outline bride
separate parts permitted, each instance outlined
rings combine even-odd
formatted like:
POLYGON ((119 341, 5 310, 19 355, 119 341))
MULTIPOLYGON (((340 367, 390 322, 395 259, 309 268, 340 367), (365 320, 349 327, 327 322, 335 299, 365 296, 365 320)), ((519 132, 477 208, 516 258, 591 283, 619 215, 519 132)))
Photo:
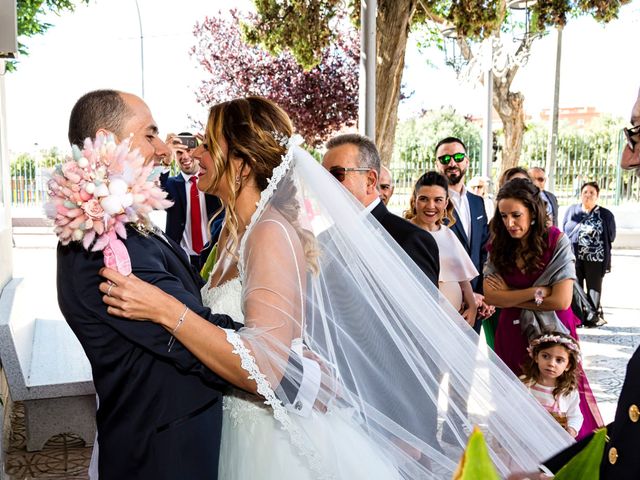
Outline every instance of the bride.
POLYGON ((179 341, 211 369, 235 386, 224 399, 219 479, 353 479, 451 478, 473 424, 484 432, 492 458, 502 476, 513 470, 527 471, 572 441, 494 354, 477 348, 473 331, 453 309, 449 309, 421 271, 333 177, 295 143, 291 123, 285 112, 269 100, 252 96, 215 105, 210 109, 204 144, 193 153, 200 162, 199 189, 219 197, 225 206, 225 225, 218 244, 219 258, 202 293, 203 303, 217 313, 225 313, 244 326, 237 331, 220 329, 187 309, 183 304, 154 286, 105 268, 101 274, 114 285, 101 283, 109 313, 131 319, 147 319, 163 326, 174 341, 179 341), (428 413, 440 410, 456 431, 456 442, 443 450, 435 437, 436 425, 428 425, 428 413), (448 386, 459 393, 451 396, 440 388, 441 372, 450 372, 448 386))

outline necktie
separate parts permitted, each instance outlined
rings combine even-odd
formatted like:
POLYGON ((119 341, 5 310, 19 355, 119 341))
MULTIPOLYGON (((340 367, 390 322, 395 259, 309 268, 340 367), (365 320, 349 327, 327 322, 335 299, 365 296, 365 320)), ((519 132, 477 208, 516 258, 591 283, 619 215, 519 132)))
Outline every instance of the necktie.
POLYGON ((190 193, 190 213, 192 236, 192 247, 195 253, 199 254, 203 248, 203 240, 202 233, 201 216, 199 192, 196 184, 197 180, 197 176, 192 176, 189 181, 191 182, 190 193))

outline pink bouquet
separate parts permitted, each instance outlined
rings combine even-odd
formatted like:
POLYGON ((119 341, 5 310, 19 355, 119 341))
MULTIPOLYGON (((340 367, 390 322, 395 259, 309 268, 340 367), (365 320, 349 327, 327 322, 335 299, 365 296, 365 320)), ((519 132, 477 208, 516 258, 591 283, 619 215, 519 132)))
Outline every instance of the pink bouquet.
POLYGON ((150 225, 149 212, 168 208, 173 203, 165 199, 167 194, 155 182, 160 172, 151 163, 147 164, 137 150, 130 151, 128 138, 118 145, 112 136, 99 134, 94 143, 87 137, 82 152, 75 144, 72 149, 72 156, 49 173, 48 187, 50 200, 45 205, 46 215, 55 222, 55 232, 62 244, 66 245, 73 241, 81 242, 86 250, 103 251, 106 266, 117 270, 124 275, 131 273, 130 259, 124 243, 120 239, 127 239, 125 223, 141 223, 146 226, 150 225))

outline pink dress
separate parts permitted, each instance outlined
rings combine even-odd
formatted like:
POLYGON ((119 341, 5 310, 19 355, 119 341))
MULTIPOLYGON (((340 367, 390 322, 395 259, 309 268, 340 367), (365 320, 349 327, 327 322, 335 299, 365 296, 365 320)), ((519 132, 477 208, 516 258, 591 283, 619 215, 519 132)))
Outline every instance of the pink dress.
MULTIPOLYGON (((495 339, 495 352, 518 377, 522 374, 522 366, 527 359, 527 342, 521 332, 519 324, 514 324, 514 320, 519 319, 521 308, 503 308, 500 313, 495 339)), ((595 429, 603 425, 602 419, 593 394, 585 374, 582 372, 579 385, 580 401, 580 409, 584 417, 584 421, 577 438, 578 440, 589 434, 595 429)), ((501 275, 509 287, 516 289, 530 288, 543 270, 530 274, 522 273, 519 269, 515 268, 501 275)), ((574 312, 569 308, 565 310, 555 311, 560 320, 568 329, 572 337, 578 340, 576 326, 580 323, 574 312)), ((561 231, 555 227, 550 227, 548 238, 548 248, 544 251, 542 261, 545 266, 550 260, 552 256, 561 231)))

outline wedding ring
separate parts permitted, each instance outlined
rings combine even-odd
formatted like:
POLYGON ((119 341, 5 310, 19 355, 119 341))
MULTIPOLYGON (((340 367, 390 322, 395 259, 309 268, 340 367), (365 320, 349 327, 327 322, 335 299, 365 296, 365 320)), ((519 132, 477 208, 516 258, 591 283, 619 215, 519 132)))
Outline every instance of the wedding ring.
POLYGON ((115 286, 113 285, 115 284, 111 283, 108 288, 106 295, 110 297, 111 295, 110 296, 111 289, 115 286))

